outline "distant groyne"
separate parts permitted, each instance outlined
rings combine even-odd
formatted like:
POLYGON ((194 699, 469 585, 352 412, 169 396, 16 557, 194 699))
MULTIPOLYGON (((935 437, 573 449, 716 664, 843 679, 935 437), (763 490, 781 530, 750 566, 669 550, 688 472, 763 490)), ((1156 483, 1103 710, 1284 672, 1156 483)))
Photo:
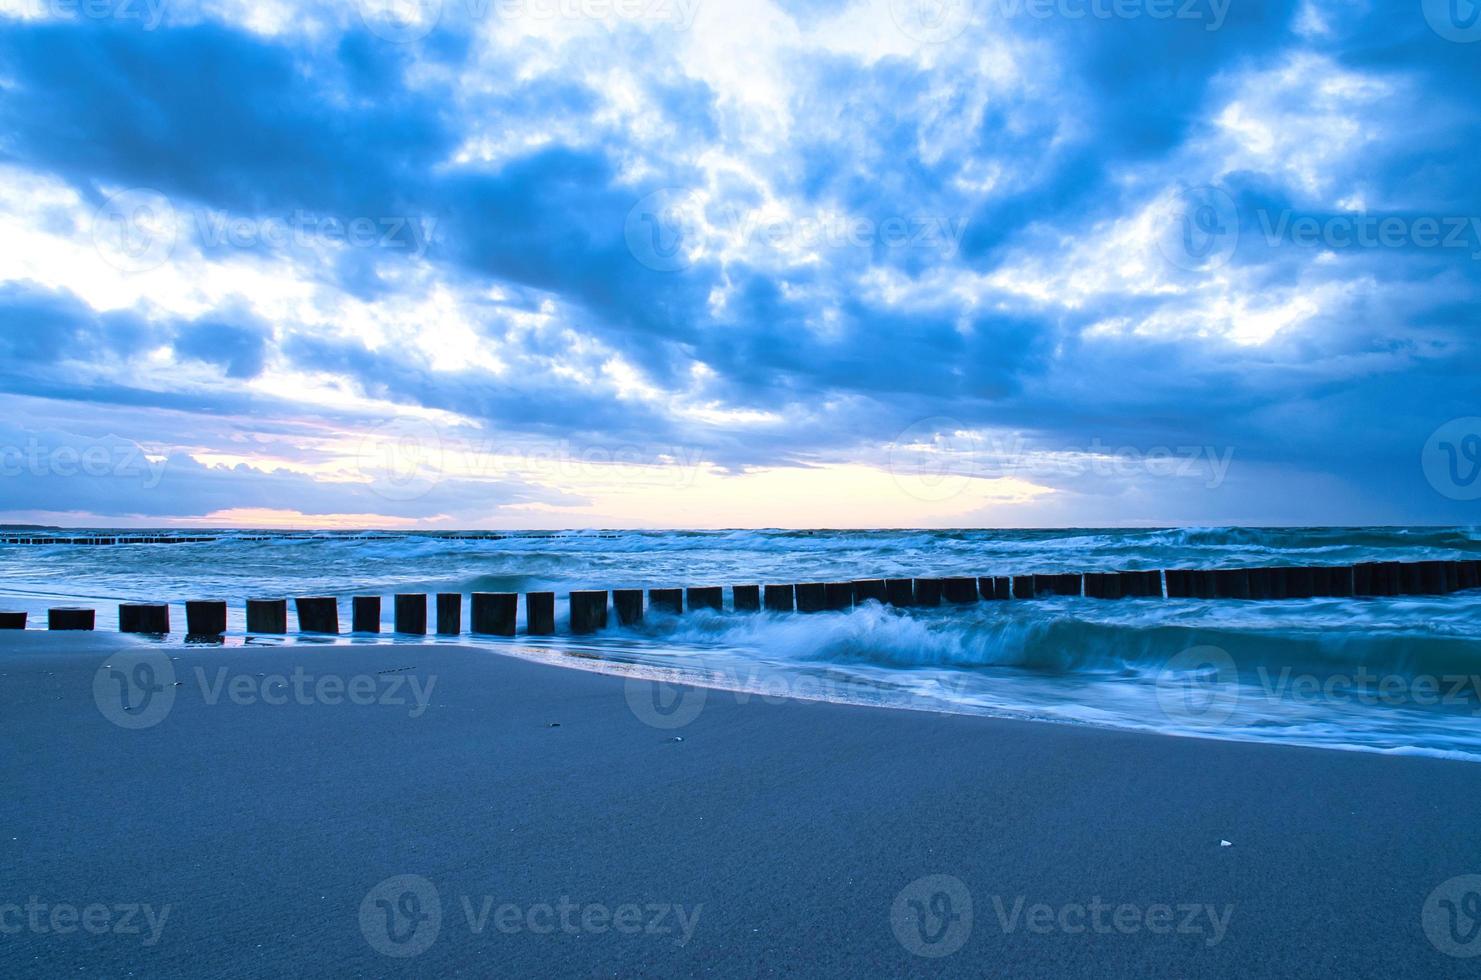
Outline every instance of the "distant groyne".
MULTIPOLYGON (((1444 595, 1481 588, 1481 560, 1376 562, 1345 566, 1138 570, 1101 572, 872 579, 784 584, 746 584, 727 587, 715 586, 571 591, 568 595, 569 616, 562 622, 570 635, 590 635, 612 626, 634 627, 650 615, 682 615, 687 611, 810 614, 848 610, 871 602, 899 608, 952 607, 1064 597, 1100 601, 1201 599, 1270 601, 1327 598, 1365 598, 1444 595)), ((548 636, 557 633, 556 592, 541 591, 525 593, 403 593, 392 596, 392 632, 401 636, 518 636, 521 599, 525 610, 523 636, 548 636)), ((290 605, 298 634, 341 635, 340 598, 332 596, 248 598, 244 604, 247 635, 286 635, 290 630, 290 605)), ((170 603, 121 603, 118 618, 120 632, 168 636, 172 631, 170 603)), ((222 599, 184 602, 187 637, 208 640, 226 635, 229 604, 222 599)), ((384 596, 358 595, 350 598, 350 636, 382 633, 384 596)), ((93 630, 97 619, 95 609, 59 606, 48 611, 48 630, 93 630)), ((0 610, 0 629, 27 629, 27 613, 0 610)))

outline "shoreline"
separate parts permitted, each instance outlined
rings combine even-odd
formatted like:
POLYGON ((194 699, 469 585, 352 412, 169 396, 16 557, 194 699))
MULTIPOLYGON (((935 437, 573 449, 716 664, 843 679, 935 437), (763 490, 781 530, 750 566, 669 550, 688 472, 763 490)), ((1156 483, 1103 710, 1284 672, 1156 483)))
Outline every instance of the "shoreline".
POLYGON ((0 938, 18 971, 276 976, 286 972, 440 975, 535 972, 848 975, 864 970, 906 975, 1092 976, 1106 973, 1280 976, 1318 968, 1361 976, 1425 976, 1465 967, 1430 940, 1436 889, 1481 869, 1473 816, 1481 799, 1481 769, 1450 760, 1156 735, 981 716, 720 696, 710 689, 653 684, 450 644, 194 648, 41 638, 0 645, 5 781, 15 801, 0 839, 11 885, 0 900, 171 906, 154 945, 134 936, 24 932, 0 938), (105 717, 92 688, 98 666, 136 651, 164 656, 182 686, 155 724, 131 730, 105 717), (427 883, 442 918, 435 939, 414 957, 391 957, 375 901, 414 894, 427 883), (538 932, 508 910, 559 910, 565 897, 577 928, 538 932), (614 916, 665 904, 670 932, 617 930, 614 916), (947 912, 923 933, 960 946, 946 955, 908 929, 913 903, 947 912), (296 670, 314 678, 303 703, 265 683, 296 670), (1214 913, 1164 930, 1163 909, 1185 906, 1214 913), (1040 905, 1067 916, 1041 931, 1040 905), (1129 908, 1119 928, 1099 905, 1129 908))

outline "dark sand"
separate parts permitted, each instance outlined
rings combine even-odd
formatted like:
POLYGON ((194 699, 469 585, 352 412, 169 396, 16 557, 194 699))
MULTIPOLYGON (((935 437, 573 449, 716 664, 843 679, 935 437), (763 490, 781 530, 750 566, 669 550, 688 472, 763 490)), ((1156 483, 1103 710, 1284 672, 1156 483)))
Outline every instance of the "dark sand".
POLYGON ((1472 763, 1183 739, 960 716, 802 702, 776 704, 713 691, 680 740, 637 719, 624 678, 560 669, 450 644, 166 650, 183 685, 162 723, 136 732, 111 724, 95 704, 92 676, 116 640, 31 634, 0 640, 4 807, 0 830, 0 903, 171 907, 154 945, 143 936, 21 930, 0 935, 0 972, 7 976, 528 976, 807 975, 1423 977, 1481 975, 1481 960, 1447 957, 1426 938, 1421 908, 1442 881, 1481 870, 1481 767, 1472 763), (193 667, 256 678, 298 665, 315 675, 436 678, 429 709, 417 718, 408 685, 401 705, 205 703, 193 667), (1220 942, 1206 916, 1190 931, 1004 931, 993 899, 1052 905, 1115 905, 1233 907, 1220 942), (432 945, 415 958, 391 959, 372 949, 359 914, 368 891, 398 874, 431 881, 443 917, 432 945), (975 907, 946 934, 962 948, 937 960, 912 954, 891 929, 891 905, 913 881, 934 874, 960 879, 975 907), (501 932, 492 913, 481 935, 469 928, 464 899, 478 912, 515 905, 501 932), (641 905, 638 931, 614 932, 603 913, 641 905), (531 911, 548 935, 506 924, 531 911), (694 931, 683 946, 675 910, 682 905, 694 931), (568 900, 567 928, 541 910, 568 900))

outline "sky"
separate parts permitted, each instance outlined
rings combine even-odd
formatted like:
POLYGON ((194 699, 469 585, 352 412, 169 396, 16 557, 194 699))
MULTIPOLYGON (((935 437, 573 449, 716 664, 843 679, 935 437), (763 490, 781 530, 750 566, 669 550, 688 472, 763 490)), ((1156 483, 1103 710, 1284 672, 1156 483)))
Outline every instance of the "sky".
POLYGON ((1469 0, 478 0, 0 0, 0 521, 65 525, 440 528, 1053 526, 1476 523, 1481 471, 1477 293, 1481 267, 1481 6, 1469 0))

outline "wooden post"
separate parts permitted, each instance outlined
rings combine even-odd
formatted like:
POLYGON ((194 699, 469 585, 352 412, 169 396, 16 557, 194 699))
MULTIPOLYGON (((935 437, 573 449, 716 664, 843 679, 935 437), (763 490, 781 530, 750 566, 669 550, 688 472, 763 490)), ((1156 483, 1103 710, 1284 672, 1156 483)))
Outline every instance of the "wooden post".
POLYGON ((1313 569, 1308 567, 1294 567, 1286 569, 1286 598, 1300 599, 1313 597, 1315 593, 1315 574, 1313 569))
POLYGON ((287 599, 247 599, 246 606, 247 632, 251 634, 266 635, 279 635, 287 633, 287 599))
POLYGON ((718 612, 723 611, 723 587, 692 587, 687 589, 686 599, 691 613, 700 609, 708 609, 718 612))
POLYGON ((761 610, 761 590, 759 585, 738 585, 732 587, 732 601, 734 610, 738 612, 755 612, 761 610))
POLYGON ((632 627, 642 624, 644 617, 644 592, 640 589, 613 590, 613 604, 615 608, 618 625, 622 627, 632 627))
POLYGON ((381 630, 381 596, 355 596, 352 600, 352 632, 358 634, 379 634, 381 630))
POLYGON ((535 636, 546 636, 555 634, 555 592, 534 592, 526 594, 527 634, 535 636))
POLYGON ((850 581, 840 583, 826 583, 825 588, 825 601, 827 609, 831 611, 849 610, 853 607, 854 601, 853 585, 850 581))
POLYGON ((683 591, 679 589, 649 589, 649 607, 652 611, 665 613, 673 615, 681 615, 683 611, 683 591))
POLYGON ((955 604, 975 604, 978 600, 978 587, 976 578, 953 577, 944 579, 942 583, 943 598, 948 602, 955 604))
POLYGON ((1418 595, 1423 594, 1425 589, 1421 567, 1419 563, 1401 563, 1399 567, 1399 594, 1406 595, 1418 595))
POLYGON ((1440 561, 1424 561, 1419 564, 1423 593, 1430 595, 1446 594, 1447 590, 1445 563, 1440 561))
POLYGON ((514 593, 473 593, 471 600, 471 632, 476 635, 514 637, 516 633, 518 595, 514 593))
POLYGON ((120 632, 133 634, 168 635, 170 631, 169 607, 165 604, 119 604, 119 626, 120 632))
POLYGON ((800 583, 795 586, 796 606, 797 611, 803 613, 814 613, 824 611, 826 607, 826 586, 822 583, 800 583))
POLYGON ((875 601, 883 605, 889 600, 885 580, 858 580, 852 583, 853 595, 852 599, 855 605, 861 605, 868 601, 875 601))
POLYGON ((1012 576, 1012 586, 1013 598, 1019 600, 1036 598, 1036 580, 1034 575, 1012 576))
POLYGON ((995 579, 990 577, 978 577, 977 582, 979 596, 981 600, 988 601, 995 601, 997 598, 996 592, 995 579))
POLYGON ((394 599, 394 629, 397 634, 410 635, 427 635, 428 606, 427 594, 397 594, 394 599))
POLYGON ((28 613, 24 611, 5 610, 0 612, 0 630, 25 630, 27 625, 28 613))
POLYGON ((943 592, 943 584, 941 579, 929 578, 918 578, 914 580, 915 590, 915 605, 922 607, 937 607, 941 604, 943 592))
POLYGON ((1329 584, 1328 594, 1335 597, 1348 597, 1354 595, 1354 572, 1352 568, 1338 566, 1329 569, 1329 584))
POLYGON ((1167 587, 1167 598, 1193 598, 1192 584, 1189 571, 1181 569, 1169 569, 1165 571, 1167 587))
POLYGON ((795 610, 796 606, 794 585, 765 585, 763 592, 764 607, 767 611, 776 612, 791 612, 795 610))
POLYGON ((95 627, 95 611, 91 609, 72 607, 59 607, 48 610, 48 629, 54 631, 92 631, 95 627))
POLYGON ((294 600, 300 633, 335 635, 339 633, 337 599, 330 597, 305 597, 294 600))
POLYGON ((890 605, 898 607, 910 607, 915 605, 914 579, 890 579, 885 581, 886 600, 890 605))
POLYGON ((608 621, 608 591, 577 591, 569 594, 572 633, 576 635, 590 635, 606 628, 608 621))
POLYGON ((443 636, 453 636, 460 635, 462 631, 462 593, 455 594, 438 594, 436 602, 437 606, 437 634, 443 636))
POLYGON ((220 637, 227 632, 228 611, 227 602, 216 600, 194 600, 186 602, 187 637, 204 638, 220 637))
POLYGON ((1460 561, 1460 589, 1466 591, 1481 588, 1481 561, 1471 560, 1460 561))

